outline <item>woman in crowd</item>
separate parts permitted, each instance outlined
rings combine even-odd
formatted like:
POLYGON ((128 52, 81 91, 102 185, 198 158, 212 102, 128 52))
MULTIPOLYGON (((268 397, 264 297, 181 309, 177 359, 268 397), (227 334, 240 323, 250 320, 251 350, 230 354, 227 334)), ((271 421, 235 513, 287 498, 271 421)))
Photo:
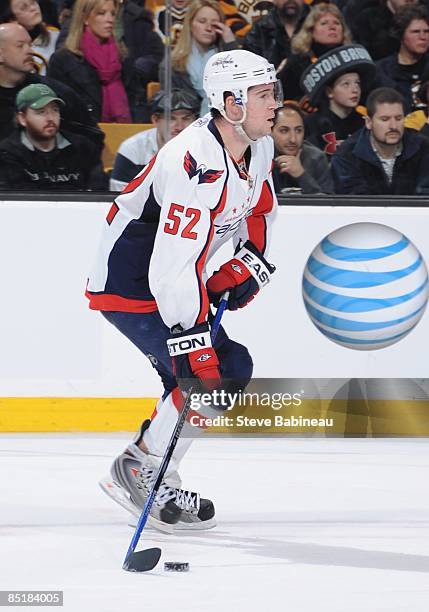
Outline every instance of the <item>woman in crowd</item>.
MULTIPOLYGON (((114 28, 123 61, 122 71, 126 78, 126 89, 133 122, 140 123, 150 123, 150 112, 147 100, 147 86, 149 82, 158 80, 159 65, 164 56, 164 46, 161 37, 155 31, 153 13, 146 8, 143 0, 119 0, 114 28)), ((76 0, 65 0, 64 9, 61 14, 62 22, 61 31, 57 45, 57 49, 63 46, 69 31, 73 7, 76 0)))
POLYGON ((77 0, 74 6, 69 32, 63 48, 54 53, 49 63, 48 75, 73 88, 82 98, 96 121, 116 123, 130 122, 131 118, 127 96, 122 78, 122 63, 118 47, 113 36, 113 31, 117 10, 117 0, 77 0))
POLYGON ((405 100, 407 114, 422 107, 417 95, 423 79, 427 79, 429 75, 429 14, 424 6, 406 6, 396 11, 392 33, 400 43, 400 51, 377 62, 377 74, 376 78, 377 86, 394 88, 402 94, 405 100))
POLYGON ((375 73, 375 65, 365 48, 359 45, 349 45, 334 49, 319 58, 318 62, 308 68, 302 77, 302 85, 304 90, 308 95, 310 103, 318 108, 317 112, 310 113, 305 120, 306 137, 308 141, 316 146, 329 156, 333 155, 343 140, 364 126, 364 109, 359 107, 363 88, 368 89, 373 81, 375 73), (318 80, 311 78, 313 74, 319 74, 318 67, 332 66, 332 70, 326 73, 318 80))
POLYGON ((50 57, 54 53, 59 33, 58 28, 48 25, 43 21, 41 9, 38 0, 3 0, 1 5, 0 14, 0 23, 15 21, 24 27, 28 32, 32 40, 33 56, 38 72, 43 75, 46 75, 47 68, 50 57))
MULTIPOLYGON (((189 91, 199 96, 201 100, 200 116, 208 112, 208 105, 203 86, 203 73, 207 60, 214 54, 220 51, 234 49, 238 47, 235 37, 230 28, 225 23, 224 16, 219 7, 219 3, 214 0, 195 0, 189 5, 180 36, 171 56, 172 70, 172 85, 176 88, 189 91)), ((162 63, 160 70, 160 80, 162 85, 164 77, 164 67, 162 63)))
POLYGON ((301 100, 303 93, 299 83, 302 73, 308 66, 317 61, 320 56, 336 47, 351 43, 351 35, 346 25, 342 13, 335 4, 322 3, 313 7, 304 21, 300 30, 292 39, 291 43, 292 53, 283 66, 279 70, 278 76, 282 83, 285 99, 301 100))

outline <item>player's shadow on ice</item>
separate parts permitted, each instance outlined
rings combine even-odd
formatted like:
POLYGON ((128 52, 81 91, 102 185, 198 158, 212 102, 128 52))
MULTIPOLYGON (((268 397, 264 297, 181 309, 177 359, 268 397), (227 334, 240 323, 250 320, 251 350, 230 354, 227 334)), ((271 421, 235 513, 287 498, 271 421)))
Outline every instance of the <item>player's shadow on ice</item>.
MULTIPOLYGON (((197 538, 191 537, 193 544, 200 544, 205 547, 211 546, 232 547, 241 552, 245 552, 267 560, 279 559, 291 564, 298 564, 351 567, 373 569, 429 573, 429 556, 382 551, 366 550, 357 548, 306 543, 299 543, 292 541, 280 541, 266 538, 256 537, 251 539, 233 536, 227 532, 216 531, 205 537, 200 543, 197 538)), ((232 566, 241 564, 235 562, 226 565, 232 566)))

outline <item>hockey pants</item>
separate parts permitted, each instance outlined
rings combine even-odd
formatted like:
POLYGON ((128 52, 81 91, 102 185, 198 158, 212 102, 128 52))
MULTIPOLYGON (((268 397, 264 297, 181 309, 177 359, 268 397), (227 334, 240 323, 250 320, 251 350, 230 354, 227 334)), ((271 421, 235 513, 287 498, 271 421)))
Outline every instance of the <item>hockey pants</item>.
MULTIPOLYGON (((159 456, 163 455, 183 403, 183 396, 178 388, 172 369, 172 361, 167 349, 167 341, 170 337, 170 331, 161 318, 159 312, 148 313, 108 312, 104 311, 103 316, 133 343, 149 360, 160 376, 164 387, 164 392, 152 417, 150 427, 145 431, 143 439, 150 453, 159 456)), ((229 338, 221 325, 218 332, 214 345, 219 359, 222 378, 233 382, 235 389, 244 389, 252 377, 253 363, 249 353, 245 347, 229 338)), ((193 437, 197 437, 198 429, 187 422, 182 432, 182 436, 178 442, 172 458, 171 469, 176 469, 191 443, 193 437)))

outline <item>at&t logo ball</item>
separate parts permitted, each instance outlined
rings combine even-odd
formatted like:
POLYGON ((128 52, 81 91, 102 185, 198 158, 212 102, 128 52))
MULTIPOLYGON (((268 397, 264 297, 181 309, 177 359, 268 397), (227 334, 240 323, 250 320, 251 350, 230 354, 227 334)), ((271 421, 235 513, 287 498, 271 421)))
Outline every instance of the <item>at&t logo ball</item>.
POLYGON ((372 350, 389 346, 399 341, 415 327, 423 314, 428 300, 428 271, 420 253, 407 237, 389 226, 364 222, 345 226, 331 233, 314 249, 307 262, 303 277, 303 297, 308 314, 315 325, 326 337, 343 346, 360 350, 372 350))

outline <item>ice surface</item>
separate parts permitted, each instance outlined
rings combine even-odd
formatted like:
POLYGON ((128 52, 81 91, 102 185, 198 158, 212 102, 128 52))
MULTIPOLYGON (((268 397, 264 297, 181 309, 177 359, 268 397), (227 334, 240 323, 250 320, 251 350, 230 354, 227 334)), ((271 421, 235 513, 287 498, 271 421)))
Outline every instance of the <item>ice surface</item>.
POLYGON ((161 546, 161 561, 152 573, 130 574, 120 569, 133 532, 127 524, 127 513, 105 496, 96 483, 108 471, 112 457, 122 449, 129 437, 124 434, 104 435, 0 435, 0 582, 2 590, 21 589, 64 590, 64 610, 72 612, 177 612, 270 612, 274 610, 293 612, 427 612, 429 608, 429 544, 428 441, 420 439, 205 439, 194 443, 182 465, 183 485, 213 499, 217 509, 218 528, 205 532, 183 532, 170 536, 145 529, 140 547, 161 546), (190 572, 182 575, 163 571, 163 561, 189 561, 190 572))

